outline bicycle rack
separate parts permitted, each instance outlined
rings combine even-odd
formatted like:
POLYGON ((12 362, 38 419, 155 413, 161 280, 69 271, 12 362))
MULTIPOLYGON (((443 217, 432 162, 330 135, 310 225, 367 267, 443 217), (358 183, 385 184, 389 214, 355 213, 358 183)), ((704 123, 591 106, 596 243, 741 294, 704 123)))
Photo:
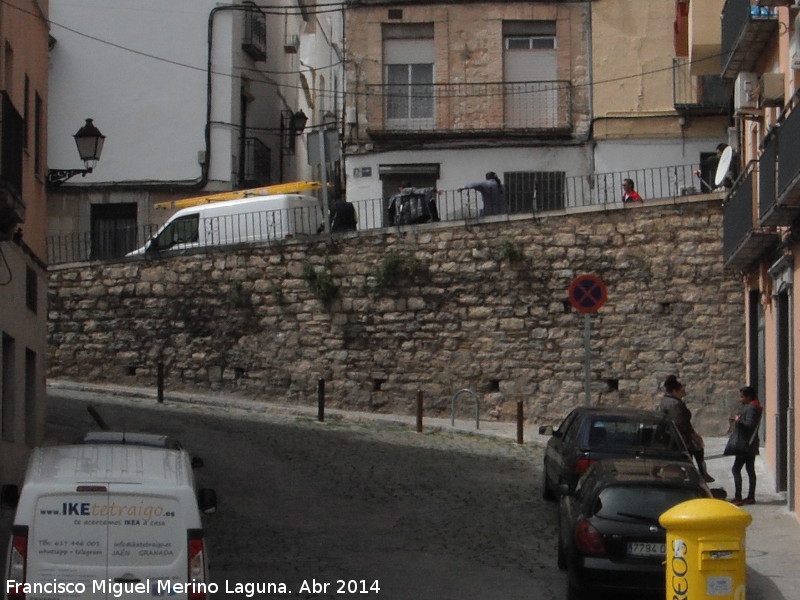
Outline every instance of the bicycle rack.
POLYGON ((480 396, 473 390, 466 388, 456 391, 451 400, 451 426, 454 426, 455 418, 455 409, 457 397, 463 393, 468 393, 476 400, 476 429, 479 429, 480 425, 480 396))

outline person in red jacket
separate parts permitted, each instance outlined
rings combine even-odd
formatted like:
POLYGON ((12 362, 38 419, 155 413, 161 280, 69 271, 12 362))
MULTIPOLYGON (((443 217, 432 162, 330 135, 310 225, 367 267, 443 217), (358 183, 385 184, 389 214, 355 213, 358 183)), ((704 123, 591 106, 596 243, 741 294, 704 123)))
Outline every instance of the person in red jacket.
POLYGON ((634 183, 632 179, 627 178, 623 180, 622 186, 623 190, 622 200, 624 203, 631 202, 642 202, 643 200, 641 196, 635 191, 635 187, 634 183))

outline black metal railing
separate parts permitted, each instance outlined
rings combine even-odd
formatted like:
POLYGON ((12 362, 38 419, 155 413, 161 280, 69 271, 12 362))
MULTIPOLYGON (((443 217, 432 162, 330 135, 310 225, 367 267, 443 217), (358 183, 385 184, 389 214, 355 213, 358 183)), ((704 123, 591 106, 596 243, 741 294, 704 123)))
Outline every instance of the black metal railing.
POLYGON ((790 100, 781 118, 780 131, 778 138, 778 187, 777 194, 780 199, 788 204, 798 204, 800 200, 800 89, 790 100))
POLYGON ((719 75, 704 75, 696 76, 690 74, 691 62, 688 58, 677 57, 673 59, 673 104, 676 109, 686 112, 703 113, 724 112, 727 108, 730 95, 730 81, 724 79, 719 75))
MULTIPOLYGON (((622 171, 581 176, 566 176, 564 172, 506 172, 504 185, 509 215, 529 215, 583 207, 621 205, 623 179, 632 179, 645 201, 691 196, 703 193, 694 174, 699 165, 688 165, 622 171)), ((159 233, 166 241, 160 250, 199 248, 231 244, 264 242, 288 237, 294 233, 313 234, 321 230, 321 212, 315 209, 297 209, 305 212, 291 215, 287 210, 265 211, 212 219, 201 219, 187 229, 175 226, 175 232, 159 233)), ((146 225, 141 227, 102 230, 102 239, 90 232, 51 236, 47 238, 48 263, 52 265, 73 262, 118 258, 143 247, 156 233, 160 226, 146 225)), ((483 218, 482 211, 483 203, 479 193, 471 189, 462 190, 441 190, 436 196, 436 206, 440 222, 476 221, 483 218)), ((389 225, 387 215, 388 199, 377 198, 354 201, 358 222, 358 230, 378 229, 389 225)))
POLYGON ((777 159, 779 132, 779 128, 774 128, 764 140, 762 152, 759 158, 759 180, 758 188, 759 210, 759 219, 764 225, 764 219, 769 215, 773 213, 776 205, 777 195, 777 159))
POLYGON ((722 75, 727 78, 733 78, 741 71, 751 71, 760 56, 761 52, 768 41, 773 38, 778 26, 777 15, 770 10, 767 2, 763 2, 764 7, 757 6, 755 0, 726 0, 722 13, 721 47, 722 55, 722 75))
POLYGON ((532 81, 526 82, 449 83, 445 84, 415 84, 411 85, 383 84, 367 86, 367 117, 371 131, 438 132, 463 132, 517 130, 570 130, 572 123, 572 87, 570 81, 532 81))
POLYGON ((729 195, 725 205, 723 219, 723 257, 726 262, 732 259, 735 251, 741 246, 754 228, 753 215, 753 187, 754 163, 750 163, 745 171, 740 177, 736 185, 729 195))
POLYGON ((250 9, 244 12, 244 36, 242 42, 242 49, 256 61, 263 61, 267 59, 266 22, 266 16, 260 9, 253 5, 250 9))

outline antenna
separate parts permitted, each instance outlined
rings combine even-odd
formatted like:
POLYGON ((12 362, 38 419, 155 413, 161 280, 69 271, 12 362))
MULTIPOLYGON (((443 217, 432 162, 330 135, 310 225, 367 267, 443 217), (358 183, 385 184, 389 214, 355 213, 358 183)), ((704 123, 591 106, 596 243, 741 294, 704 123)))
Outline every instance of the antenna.
POLYGON ((730 165, 732 160, 732 150, 730 146, 727 146, 722 153, 718 163, 715 175, 714 182, 716 186, 722 185, 726 178, 730 169, 730 165))

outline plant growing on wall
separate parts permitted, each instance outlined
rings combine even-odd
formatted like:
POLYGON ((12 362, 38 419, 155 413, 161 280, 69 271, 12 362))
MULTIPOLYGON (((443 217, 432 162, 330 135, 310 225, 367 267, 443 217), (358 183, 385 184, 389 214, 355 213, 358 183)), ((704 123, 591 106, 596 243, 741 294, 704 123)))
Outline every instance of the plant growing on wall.
POLYGON ((330 308, 333 301, 338 295, 339 291, 339 287, 335 284, 333 277, 330 271, 330 265, 327 263, 324 270, 319 270, 309 262, 307 261, 303 263, 303 276, 314 296, 323 303, 326 308, 330 308))
POLYGON ((379 267, 376 276, 378 287, 382 289, 388 287, 417 280, 424 275, 426 270, 424 264, 420 260, 413 256, 404 258, 395 254, 391 254, 384 258, 379 267))
POLYGON ((513 240, 507 238, 502 241, 499 247, 498 254, 499 261, 506 261, 510 263, 518 262, 523 260, 524 256, 521 250, 513 240))

